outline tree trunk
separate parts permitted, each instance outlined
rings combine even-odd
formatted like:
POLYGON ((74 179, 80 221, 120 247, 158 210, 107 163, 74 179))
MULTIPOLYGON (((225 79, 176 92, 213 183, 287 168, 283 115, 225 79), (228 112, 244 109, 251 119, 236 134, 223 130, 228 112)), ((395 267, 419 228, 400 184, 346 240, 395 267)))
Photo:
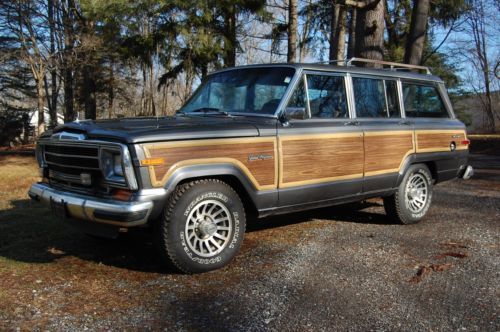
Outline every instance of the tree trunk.
MULTIPOLYGON (((91 119, 95 120, 97 115, 96 112, 97 108, 96 103, 96 86, 94 74, 94 68, 89 64, 85 64, 83 68, 83 97, 85 113, 85 119, 91 119)), ((88 59, 86 63, 90 62, 88 59)))
POLYGON ((237 42, 236 19, 237 15, 236 10, 236 6, 232 3, 227 9, 226 13, 225 22, 226 37, 225 44, 225 49, 223 61, 224 61, 224 67, 234 67, 236 64, 236 54, 237 42))
POLYGON ((407 39, 404 62, 409 64, 420 65, 422 60, 422 56, 424 47, 430 4, 430 0, 415 0, 412 15, 409 35, 407 39))
POLYGON ((43 79, 39 78, 36 80, 37 92, 37 102, 38 120, 37 135, 41 135, 45 130, 44 108, 45 108, 44 86, 44 84, 43 79))
POLYGON ((349 32, 348 30, 349 35, 347 51, 347 57, 348 59, 354 57, 355 51, 354 53, 355 48, 356 34, 357 8, 353 8, 351 11, 350 15, 349 26, 349 32))
POLYGON ((66 63, 64 71, 64 99, 65 111, 64 118, 65 122, 70 122, 76 120, 76 114, 74 108, 74 96, 73 77, 73 73, 66 63))
POLYGON ((114 62, 112 58, 111 58, 109 66, 109 74, 108 95, 108 118, 112 118, 113 113, 114 99, 114 62))
POLYGON ((149 100, 151 112, 150 114, 154 116, 156 116, 156 110, 154 97, 154 89, 155 91, 154 84, 154 68, 152 56, 151 57, 151 64, 149 67, 149 100))
MULTIPOLYGON (((51 89, 49 106, 50 122, 50 127, 54 127, 58 125, 57 112, 57 101, 58 97, 57 76, 56 67, 54 63, 52 63, 50 72, 51 80, 51 89)), ((55 43, 55 25, 54 4, 54 0, 48 0, 48 15, 50 34, 50 53, 53 58, 56 52, 55 43)))
MULTIPOLYGON (((384 1, 380 0, 372 1, 362 8, 358 10, 358 14, 356 22, 356 29, 355 56, 368 59, 379 60, 383 60, 384 40, 384 1)), ((367 66, 379 67, 380 66, 367 64, 367 66)))
POLYGON ((298 44, 299 52, 299 62, 303 62, 305 57, 306 57, 308 50, 308 45, 307 41, 309 37, 313 12, 311 8, 312 4, 312 0, 307 0, 306 9, 307 7, 306 15, 302 31, 302 36, 300 37, 299 46, 298 44))
POLYGON ((74 5, 73 1, 68 1, 65 9, 63 9, 64 42, 63 66, 64 92, 64 101, 65 111, 64 118, 65 122, 70 122, 76 120, 76 114, 74 108, 74 94, 73 71, 70 65, 70 60, 72 57, 74 41, 73 30, 73 26, 71 18, 71 12, 73 11, 74 5))
POLYGON ((343 60, 345 53, 345 28, 346 14, 345 7, 338 4, 334 4, 333 7, 331 23, 330 41, 329 56, 329 60, 333 61, 338 60, 343 60))
POLYGON ((289 0, 289 4, 288 11, 289 9, 288 36, 288 43, 287 62, 296 62, 296 53, 297 29, 297 0, 289 0))

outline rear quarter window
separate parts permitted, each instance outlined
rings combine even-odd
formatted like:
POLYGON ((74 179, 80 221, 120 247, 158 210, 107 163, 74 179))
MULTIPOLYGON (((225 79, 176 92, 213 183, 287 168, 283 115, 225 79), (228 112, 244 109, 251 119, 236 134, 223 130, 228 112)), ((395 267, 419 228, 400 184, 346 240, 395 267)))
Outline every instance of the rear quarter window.
POLYGON ((438 90, 436 86, 431 84, 424 84, 403 82, 402 86, 403 88, 403 97, 406 117, 411 117, 418 118, 416 117, 439 118, 448 118, 449 114, 445 106, 438 90))

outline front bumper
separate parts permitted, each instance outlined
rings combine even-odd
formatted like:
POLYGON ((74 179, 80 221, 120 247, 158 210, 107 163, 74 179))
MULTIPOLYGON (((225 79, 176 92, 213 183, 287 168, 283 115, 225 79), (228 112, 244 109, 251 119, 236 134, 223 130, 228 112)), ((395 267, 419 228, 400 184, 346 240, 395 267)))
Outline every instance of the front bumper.
POLYGON ((123 227, 129 227, 142 225, 146 223, 154 207, 153 201, 144 200, 132 201, 127 202, 109 199, 103 199, 55 189, 44 183, 37 183, 32 185, 28 193, 31 199, 38 201, 48 206, 54 206, 54 202, 65 209, 65 217, 83 220, 87 220, 99 223, 108 224, 123 227))

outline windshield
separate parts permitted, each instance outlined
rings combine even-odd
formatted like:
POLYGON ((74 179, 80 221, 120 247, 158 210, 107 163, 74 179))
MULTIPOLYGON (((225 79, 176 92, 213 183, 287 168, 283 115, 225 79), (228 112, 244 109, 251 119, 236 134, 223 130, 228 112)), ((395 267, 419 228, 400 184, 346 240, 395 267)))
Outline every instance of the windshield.
POLYGON ((283 67, 264 67, 260 68, 245 68, 226 71, 210 75, 201 85, 180 111, 184 113, 197 112, 221 112, 234 113, 265 114, 270 115, 274 114, 295 72, 295 68, 283 67))

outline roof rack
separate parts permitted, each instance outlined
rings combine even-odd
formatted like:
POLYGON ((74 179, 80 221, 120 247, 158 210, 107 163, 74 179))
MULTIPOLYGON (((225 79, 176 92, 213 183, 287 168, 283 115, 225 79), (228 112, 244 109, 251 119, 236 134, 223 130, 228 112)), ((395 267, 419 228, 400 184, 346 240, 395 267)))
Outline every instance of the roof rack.
POLYGON ((354 57, 349 59, 343 60, 335 60, 320 62, 329 64, 334 63, 339 63, 343 62, 347 66, 353 66, 353 62, 370 63, 382 65, 382 67, 386 66, 391 70, 402 70, 413 69, 421 71, 425 71, 426 74, 430 75, 431 73, 430 69, 425 66, 406 64, 401 63, 378 60, 354 57))

